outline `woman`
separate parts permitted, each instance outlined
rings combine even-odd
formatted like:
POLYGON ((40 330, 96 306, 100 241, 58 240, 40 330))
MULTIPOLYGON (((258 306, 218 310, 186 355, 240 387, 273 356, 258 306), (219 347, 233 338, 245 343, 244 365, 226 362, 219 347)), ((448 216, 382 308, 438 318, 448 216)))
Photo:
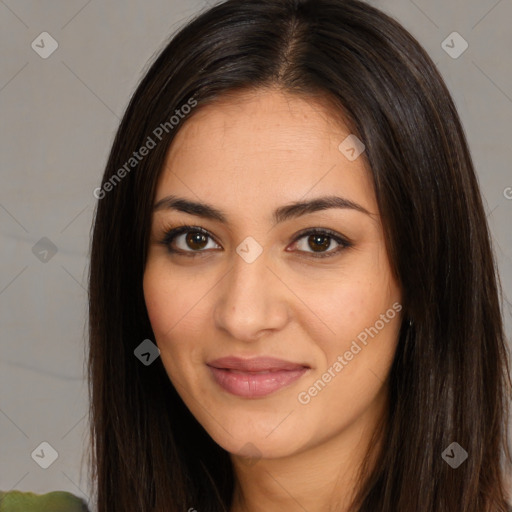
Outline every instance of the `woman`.
POLYGON ((376 9, 356 0, 229 0, 198 16, 174 37, 152 65, 133 96, 118 130, 100 188, 92 242, 90 276, 90 357, 93 464, 99 511, 331 511, 384 512, 507 511, 507 479, 510 462, 505 436, 510 382, 493 253, 477 181, 461 123, 447 89, 427 53, 398 23, 376 9))

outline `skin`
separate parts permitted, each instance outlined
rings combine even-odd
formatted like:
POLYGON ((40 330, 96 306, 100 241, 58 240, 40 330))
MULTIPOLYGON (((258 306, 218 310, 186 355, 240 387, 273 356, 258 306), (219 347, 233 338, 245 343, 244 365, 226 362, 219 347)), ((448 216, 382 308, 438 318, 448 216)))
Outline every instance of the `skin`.
MULTIPOLYGON (((230 453, 237 477, 232 511, 324 511, 336 505, 338 510, 347 510, 357 474, 375 428, 387 410, 387 379, 397 343, 402 314, 398 313, 353 357, 307 404, 299 403, 298 394, 308 390, 350 347, 360 333, 371 326, 396 303, 401 304, 401 291, 392 274, 385 247, 381 221, 364 154, 350 162, 337 147, 350 133, 349 128, 329 114, 325 102, 290 95, 274 89, 237 93, 195 111, 182 125, 169 150, 156 190, 155 204, 170 194, 211 204, 227 214, 228 224, 165 208, 154 212, 149 250, 143 285, 149 317, 167 374, 193 415, 218 444, 230 453), (288 386, 262 398, 242 398, 227 393, 213 381, 205 362, 229 355, 244 357, 265 355, 311 366, 307 374, 288 386), (278 206, 328 195, 342 196, 364 207, 370 214, 351 209, 330 208, 272 225, 271 214, 278 206), (205 228, 211 235, 202 245, 186 244, 186 235, 178 235, 171 245, 183 251, 204 251, 194 258, 170 253, 162 242, 166 229, 184 223, 205 228), (306 228, 327 228, 350 240, 354 245, 334 254, 339 244, 328 237, 322 253, 334 253, 331 257, 315 258, 315 246, 308 234, 295 242, 297 232, 306 228), (264 251, 250 264, 235 251, 247 236, 253 237, 264 251)), ((374 453, 379 442, 371 444, 374 453)))

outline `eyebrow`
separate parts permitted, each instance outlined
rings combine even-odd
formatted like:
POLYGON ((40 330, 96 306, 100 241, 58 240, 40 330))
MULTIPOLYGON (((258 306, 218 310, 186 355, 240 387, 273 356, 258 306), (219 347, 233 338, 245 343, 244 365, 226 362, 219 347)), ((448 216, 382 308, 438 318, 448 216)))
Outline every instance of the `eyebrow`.
MULTIPOLYGON (((370 212, 362 206, 346 198, 335 196, 325 196, 306 201, 298 201, 277 208, 273 213, 272 218, 274 225, 298 217, 315 212, 333 208, 350 209, 358 211, 367 215, 372 216, 370 212)), ((174 210, 208 219, 215 220, 225 224, 228 224, 228 215, 220 209, 206 203, 191 201, 191 200, 171 195, 163 198, 154 205, 154 211, 167 210, 174 210)))

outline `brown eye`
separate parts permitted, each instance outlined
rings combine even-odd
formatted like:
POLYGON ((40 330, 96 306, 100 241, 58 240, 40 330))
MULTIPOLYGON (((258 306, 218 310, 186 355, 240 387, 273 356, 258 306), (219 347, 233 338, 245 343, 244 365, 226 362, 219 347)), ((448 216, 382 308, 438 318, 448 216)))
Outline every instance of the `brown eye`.
MULTIPOLYGON (((180 226, 180 227, 168 230, 160 243, 165 246, 170 253, 193 257, 205 253, 210 252, 206 249, 216 249, 220 248, 211 235, 203 228, 191 226, 180 226), (210 240, 214 247, 207 247, 210 240)), ((335 232, 323 229, 309 229, 301 233, 296 237, 294 242, 295 248, 300 253, 306 254, 316 258, 320 258, 334 256, 344 249, 351 247, 353 244, 335 232), (338 245, 332 250, 333 242, 338 245), (305 242, 301 242, 304 238, 305 242)))
POLYGON ((344 249, 352 246, 353 244, 336 233, 329 230, 310 229, 310 230, 301 233, 295 240, 294 246, 298 251, 316 258, 329 257, 337 254, 344 249), (333 242, 336 244, 335 249, 331 249, 333 242), (304 238, 305 242, 301 242, 304 238))
POLYGON ((206 244, 207 244, 207 240, 208 236, 202 233, 198 232, 186 232, 185 242, 190 249, 198 250, 203 249, 206 244))
POLYGON ((182 226, 177 228, 168 230, 161 242, 167 248, 170 253, 176 253, 188 256, 194 256, 199 253, 206 252, 206 251, 210 238, 216 249, 219 247, 213 240, 209 233, 201 228, 190 226, 182 226))
POLYGON ((330 244, 330 237, 323 235, 310 235, 308 238, 308 244, 311 249, 316 252, 324 250, 329 248, 330 244))

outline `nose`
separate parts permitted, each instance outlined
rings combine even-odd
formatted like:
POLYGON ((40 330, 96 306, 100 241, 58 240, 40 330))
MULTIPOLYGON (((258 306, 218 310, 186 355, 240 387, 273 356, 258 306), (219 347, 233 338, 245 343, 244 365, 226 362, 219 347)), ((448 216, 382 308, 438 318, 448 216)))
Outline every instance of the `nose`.
POLYGON ((289 301, 292 294, 274 270, 264 252, 254 261, 249 263, 236 254, 232 268, 222 280, 217 289, 218 294, 214 311, 214 318, 216 327, 227 332, 231 338, 247 342, 255 341, 265 334, 282 329, 289 322, 290 312, 289 301))

